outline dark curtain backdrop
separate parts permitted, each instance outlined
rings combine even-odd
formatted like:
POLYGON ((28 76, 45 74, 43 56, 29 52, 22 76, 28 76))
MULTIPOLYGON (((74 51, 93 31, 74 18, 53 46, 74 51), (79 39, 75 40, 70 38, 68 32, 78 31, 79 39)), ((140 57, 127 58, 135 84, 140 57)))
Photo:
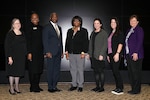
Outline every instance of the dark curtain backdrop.
MULTIPOLYGON (((148 54, 150 43, 150 30, 147 28, 149 27, 150 11, 148 10, 149 6, 145 6, 149 3, 145 0, 140 1, 134 0, 82 0, 32 0, 12 0, 14 1, 7 0, 3 0, 3 3, 1 0, 0 7, 0 58, 0 70, 4 70, 5 68, 4 42, 5 36, 7 32, 10 28, 12 18, 16 17, 21 19, 22 26, 22 30, 24 30, 27 24, 30 20, 30 17, 31 11, 35 11, 39 14, 40 18, 40 24, 44 26, 44 25, 48 23, 49 19, 49 16, 51 12, 55 12, 59 14, 59 19, 58 24, 62 27, 63 35, 63 45, 65 45, 66 33, 68 28, 72 27, 71 24, 71 20, 73 16, 78 15, 82 17, 83 19, 83 27, 87 28, 90 36, 91 32, 93 29, 93 22, 94 18, 98 17, 102 20, 104 29, 109 33, 110 31, 110 18, 114 16, 118 17, 119 19, 122 31, 125 33, 129 25, 129 16, 132 14, 138 14, 140 18, 140 24, 143 28, 145 32, 144 46, 145 50, 145 56, 143 64, 143 70, 150 70, 150 62, 148 61, 149 53, 148 54)), ((69 63, 64 57, 62 60, 62 70, 68 70, 69 68, 69 63)), ((90 61, 86 59, 86 65, 85 70, 91 70, 90 65, 90 61)), ((119 69, 126 70, 126 67, 124 67, 123 62, 123 60, 121 65, 119 69)), ((106 63, 106 69, 110 69, 109 65, 110 64, 106 63)))

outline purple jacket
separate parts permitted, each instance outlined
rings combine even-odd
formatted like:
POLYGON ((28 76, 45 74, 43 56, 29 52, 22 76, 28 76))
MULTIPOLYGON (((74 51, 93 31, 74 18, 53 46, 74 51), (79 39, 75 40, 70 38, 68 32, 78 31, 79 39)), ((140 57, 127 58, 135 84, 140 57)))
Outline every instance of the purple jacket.
MULTIPOLYGON (((133 34, 132 32, 128 40, 129 53, 130 57, 133 53, 137 53, 138 55, 138 57, 139 59, 144 58, 144 47, 143 47, 144 33, 143 28, 138 25, 132 30, 134 30, 133 34)), ((129 28, 126 33, 126 36, 130 30, 129 28)))

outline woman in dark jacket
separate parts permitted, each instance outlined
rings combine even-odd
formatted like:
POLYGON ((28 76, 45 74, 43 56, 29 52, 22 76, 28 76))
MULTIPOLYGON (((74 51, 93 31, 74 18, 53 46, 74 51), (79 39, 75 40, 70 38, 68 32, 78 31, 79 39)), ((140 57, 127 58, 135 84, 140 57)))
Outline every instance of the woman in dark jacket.
POLYGON ((27 43, 28 57, 27 55, 28 63, 29 76, 30 84, 30 92, 39 92, 44 90, 39 87, 40 77, 43 71, 43 63, 44 59, 43 52, 42 35, 42 26, 39 25, 39 18, 38 14, 34 12, 33 14, 32 12, 31 18, 31 22, 28 26, 26 32, 27 30, 26 34, 27 38, 27 43))
POLYGON ((125 55, 127 62, 127 67, 128 69, 130 82, 131 86, 131 90, 127 92, 130 94, 139 94, 141 91, 141 76, 142 66, 144 55, 144 49, 143 45, 144 37, 144 32, 143 28, 139 25, 139 19, 137 15, 131 15, 129 19, 130 24, 130 28, 128 29, 126 33, 125 44, 125 55))
POLYGON ((69 29, 68 28, 66 42, 65 46, 66 58, 68 61, 69 59, 70 65, 70 71, 72 78, 72 84, 70 88, 69 87, 69 91, 72 91, 77 89, 78 87, 78 92, 82 92, 83 91, 84 75, 85 56, 85 52, 86 54, 88 50, 88 45, 89 41, 88 37, 88 33, 87 29, 82 27, 82 18, 79 16, 74 16, 72 19, 72 25, 73 27, 69 29))
POLYGON ((116 17, 112 17, 114 18, 111 18, 110 22, 111 30, 110 34, 108 38, 108 62, 110 63, 112 70, 116 85, 116 88, 110 92, 113 92, 111 93, 118 95, 123 94, 123 82, 119 69, 121 61, 121 58, 123 53, 123 49, 124 37, 123 33, 121 33, 118 19, 116 17))
POLYGON ((6 64, 6 72, 9 79, 10 86, 9 93, 13 95, 15 95, 17 93, 21 93, 19 89, 19 82, 21 77, 24 77, 25 71, 25 62, 27 50, 26 45, 26 41, 25 36, 23 31, 21 31, 21 23, 19 19, 18 18, 14 18, 12 21, 11 28, 9 32, 7 34, 5 40, 5 48, 6 64))

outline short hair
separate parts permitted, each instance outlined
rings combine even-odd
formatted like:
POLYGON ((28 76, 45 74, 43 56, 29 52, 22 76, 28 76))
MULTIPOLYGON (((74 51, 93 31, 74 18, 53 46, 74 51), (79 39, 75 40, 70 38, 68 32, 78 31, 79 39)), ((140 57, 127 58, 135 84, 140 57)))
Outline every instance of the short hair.
POLYGON ((11 29, 9 31, 13 30, 14 29, 13 25, 17 19, 18 20, 20 21, 20 19, 18 18, 13 18, 11 22, 11 29))
POLYGON ((95 18, 93 22, 97 21, 95 20, 99 21, 100 24, 102 24, 101 28, 103 29, 103 24, 100 18, 95 18))
POLYGON ((139 20, 139 19, 138 15, 133 14, 133 15, 130 16, 129 19, 130 20, 134 18, 136 18, 138 22, 139 20))
POLYGON ((31 16, 33 14, 37 14, 37 12, 35 11, 31 11, 31 16))
POLYGON ((50 15, 50 20, 51 20, 53 15, 56 15, 58 18, 58 14, 56 12, 52 12, 50 15))
POLYGON ((30 17, 32 17, 33 14, 35 14, 39 17, 38 13, 35 11, 31 11, 31 13, 30 17))
POLYGON ((72 22, 71 23, 73 27, 74 25, 74 23, 75 19, 79 20, 80 24, 81 22, 80 26, 82 26, 82 18, 79 16, 75 16, 72 18, 72 22))

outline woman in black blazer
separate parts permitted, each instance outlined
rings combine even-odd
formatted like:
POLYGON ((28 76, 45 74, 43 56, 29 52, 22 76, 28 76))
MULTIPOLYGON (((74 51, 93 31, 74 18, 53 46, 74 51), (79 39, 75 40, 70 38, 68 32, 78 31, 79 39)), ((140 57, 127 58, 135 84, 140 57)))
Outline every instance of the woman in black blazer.
POLYGON ((85 53, 87 53, 88 49, 88 41, 89 43, 88 37, 88 33, 87 29, 83 28, 82 25, 82 18, 79 16, 74 16, 72 19, 72 25, 73 27, 69 29, 68 28, 67 35, 65 48, 66 54, 66 59, 69 60, 70 64, 70 71, 72 78, 72 85, 69 89, 69 91, 72 91, 77 89, 78 86, 78 92, 82 92, 83 88, 84 78, 84 73, 85 53))
POLYGON ((114 77, 116 85, 116 88, 110 92, 113 92, 111 93, 118 95, 123 94, 123 82, 122 78, 120 74, 119 68, 121 60, 122 52, 123 50, 122 49, 123 47, 124 37, 119 28, 119 23, 116 17, 112 18, 111 18, 110 22, 111 30, 110 34, 108 38, 108 62, 110 63, 114 77))

